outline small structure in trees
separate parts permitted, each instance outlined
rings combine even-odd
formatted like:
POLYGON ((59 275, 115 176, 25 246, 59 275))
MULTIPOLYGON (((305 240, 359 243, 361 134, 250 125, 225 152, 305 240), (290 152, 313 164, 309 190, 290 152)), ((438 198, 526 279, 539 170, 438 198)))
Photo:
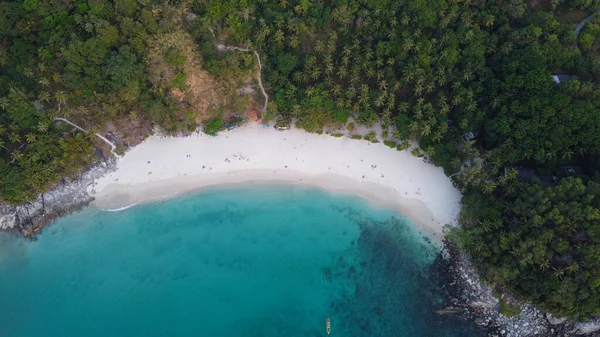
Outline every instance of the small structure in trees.
MULTIPOLYGON (((524 168, 516 168, 517 172, 516 179, 522 182, 530 182, 538 180, 544 188, 552 187, 556 185, 556 176, 541 176, 539 177, 535 175, 535 171, 530 168, 524 168)), ((505 168, 504 172, 506 177, 508 175, 509 169, 505 168)))
POLYGON ((464 142, 465 141, 467 142, 472 140, 475 139, 475 136, 473 132, 468 132, 463 135, 464 142))
POLYGON ((571 79, 572 78, 568 75, 564 74, 554 74, 556 75, 552 75, 552 79, 553 79, 555 83, 560 84, 565 82, 571 79))

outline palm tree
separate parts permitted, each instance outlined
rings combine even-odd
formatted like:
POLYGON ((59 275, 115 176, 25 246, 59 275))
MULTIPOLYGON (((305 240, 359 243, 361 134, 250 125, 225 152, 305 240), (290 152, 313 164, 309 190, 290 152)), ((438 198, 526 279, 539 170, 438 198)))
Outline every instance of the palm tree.
POLYGON ((388 84, 387 86, 387 82, 384 78, 383 80, 379 81, 379 89, 380 91, 384 91, 387 90, 388 84))
POLYGON ((407 26, 410 22, 411 21, 409 16, 405 14, 401 19, 401 24, 407 26))
POLYGON ((487 15, 485 19, 485 26, 489 28, 489 27, 493 26, 495 19, 495 17, 494 16, 490 14, 491 15, 487 15))
POLYGON ((502 45, 501 50, 501 54, 504 56, 506 56, 512 52, 513 48, 513 46, 511 42, 506 42, 502 45))
POLYGON ((483 186, 483 189, 484 193, 489 194, 490 194, 494 191, 496 187, 496 183, 495 182, 490 180, 491 181, 486 181, 483 186))
POLYGON ((496 97, 492 99, 492 109, 496 109, 499 105, 500 106, 501 101, 500 97, 496 97))
POLYGON ((341 64, 344 68, 345 67, 349 64, 350 58, 349 56, 344 56, 342 59, 341 64))
POLYGON ((403 48, 404 50, 408 52, 409 51, 414 47, 414 42, 409 38, 408 38, 404 41, 403 48))
POLYGON ((452 100, 452 105, 455 106, 460 105, 462 102, 462 97, 459 95, 455 95, 452 100))
POLYGON ((66 102, 67 98, 67 94, 63 91, 59 91, 55 93, 55 99, 59 104, 59 105, 66 102))
POLYGON ((282 44, 285 39, 285 38, 284 34, 282 30, 277 30, 274 36, 274 39, 276 42, 282 44))
POLYGON ((48 131, 49 123, 47 122, 41 121, 38 126, 38 130, 43 133, 46 133, 48 131))
POLYGON ((563 160, 570 160, 574 154, 574 152, 570 149, 568 149, 564 151, 562 157, 563 160))
POLYGON ((309 86, 306 90, 306 94, 308 97, 312 97, 314 94, 314 88, 311 86, 309 86))
POLYGON ((252 13, 252 9, 248 8, 246 8, 239 12, 240 16, 244 19, 245 22, 249 22, 248 21, 251 16, 249 15, 252 13))
POLYGON ((426 124, 422 129, 421 134, 423 136, 427 136, 431 134, 431 126, 430 124, 426 124))
POLYGON ((300 71, 295 71, 292 77, 294 81, 298 83, 303 82, 303 73, 300 71))
POLYGON ((12 132, 8 137, 10 142, 15 143, 20 143, 21 139, 19 134, 16 132, 12 132))
POLYGON ((25 135, 26 141, 26 142, 30 144, 35 143, 36 139, 37 141, 37 136, 35 134, 29 133, 25 135))
POLYGON ((463 74, 462 80, 466 82, 468 82, 470 80, 472 75, 470 71, 465 71, 463 74))
POLYGON ((369 79, 373 78, 375 75, 375 71, 372 69, 368 69, 367 74, 366 72, 366 77, 369 79))
POLYGON ((39 83, 46 87, 49 87, 50 83, 50 82, 46 77, 42 77, 39 81, 39 83))
POLYGON ((356 96, 356 91, 354 87, 355 86, 351 86, 347 89, 346 94, 347 98, 351 100, 352 99, 356 96))
POLYGON ((454 157, 450 162, 451 167, 456 170, 457 170, 462 166, 462 162, 459 157, 454 157))
POLYGON ((336 86, 335 84, 332 90, 332 94, 337 97, 341 94, 341 88, 340 84, 336 84, 336 86))
POLYGON ((296 118, 298 118, 302 113, 301 106, 299 105, 294 105, 291 111, 291 115, 296 118))
POLYGON ((26 77, 30 78, 34 76, 33 72, 30 68, 26 67, 23 69, 23 73, 26 77))
POLYGON ((573 262, 573 263, 569 265, 566 269, 566 271, 570 274, 571 274, 578 271, 579 269, 578 263, 577 262, 573 262))
POLYGON ((319 67, 314 67, 310 74, 312 79, 315 80, 316 80, 320 77, 321 73, 321 69, 320 71, 319 67))
POLYGON ((466 111, 471 112, 473 112, 476 108, 477 105, 475 101, 471 101, 468 105, 467 104, 466 111))
POLYGON ((299 43, 299 38, 295 35, 293 35, 290 40, 289 45, 290 47, 294 48, 298 47, 299 43))
POLYGON ((2 97, 1 99, 0 97, 0 109, 5 110, 9 107, 9 102, 7 98, 6 97, 2 97))
POLYGON ((539 264, 539 268, 542 272, 543 271, 547 270, 550 266, 549 260, 547 259, 544 260, 544 261, 539 264))
POLYGON ((398 111, 402 113, 407 113, 410 107, 410 104, 407 102, 401 102, 398 106, 398 111))
POLYGON ((23 160, 24 158, 24 154, 17 150, 15 150, 11 152, 11 159, 12 159, 11 163, 15 161, 19 162, 23 160))
POLYGON ((317 40, 316 45, 315 43, 315 48, 314 48, 317 53, 320 54, 325 50, 325 46, 322 40, 317 40))
POLYGON ((52 77, 53 81, 56 83, 60 83, 62 82, 62 78, 60 74, 58 73, 54 73, 52 77))

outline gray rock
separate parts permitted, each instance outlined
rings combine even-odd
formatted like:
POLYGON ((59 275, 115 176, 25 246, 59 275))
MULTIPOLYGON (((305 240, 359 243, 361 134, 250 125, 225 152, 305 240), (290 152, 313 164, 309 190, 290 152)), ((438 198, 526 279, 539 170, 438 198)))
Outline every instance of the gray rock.
POLYGON ((94 165, 75 179, 71 180, 63 179, 63 181, 45 193, 37 197, 33 202, 29 202, 18 206, 11 206, 0 202, 0 231, 17 232, 29 237, 33 237, 45 226, 52 222, 56 217, 65 215, 82 208, 95 199, 89 193, 93 191, 94 181, 114 168, 115 161, 111 161, 107 164, 103 162, 94 165))
POLYGON ((557 325, 566 322, 567 318, 566 317, 562 317, 558 318, 554 317, 551 313, 546 313, 546 317, 549 323, 553 325, 557 325))
POLYGON ((593 333, 597 331, 600 331, 600 320, 591 320, 593 321, 581 322, 575 322, 573 328, 569 333, 579 335, 587 335, 593 333))

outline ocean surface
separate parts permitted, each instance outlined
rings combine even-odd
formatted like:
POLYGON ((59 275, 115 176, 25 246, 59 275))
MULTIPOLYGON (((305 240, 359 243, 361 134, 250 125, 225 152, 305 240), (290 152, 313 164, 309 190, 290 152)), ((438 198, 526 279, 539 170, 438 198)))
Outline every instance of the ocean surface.
POLYGON ((34 241, 0 234, 0 337, 123 337, 217 336, 221 337, 326 336, 325 319, 331 318, 331 336, 477 336, 473 322, 432 313, 447 297, 438 265, 439 248, 429 242, 409 220, 391 210, 371 205, 360 198, 333 194, 322 190, 290 185, 251 184, 201 191, 164 201, 140 205, 118 212, 107 212, 92 207, 58 220, 34 241))

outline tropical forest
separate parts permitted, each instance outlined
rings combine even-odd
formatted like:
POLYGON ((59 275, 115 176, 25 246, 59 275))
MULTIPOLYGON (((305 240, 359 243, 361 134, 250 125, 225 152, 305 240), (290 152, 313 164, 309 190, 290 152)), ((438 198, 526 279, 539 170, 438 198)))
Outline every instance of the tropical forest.
POLYGON ((381 140, 395 151, 407 151, 442 168, 463 194, 460 227, 451 229, 448 238, 464 250, 487 283, 554 314, 582 320, 600 314, 600 26, 600 0, 75 0, 17 0, 0 2, 0 199, 11 206, 29 202, 66 178, 75 177, 94 163, 114 154, 96 132, 117 143, 115 153, 121 153, 151 133, 183 134, 201 127, 209 134, 225 128, 232 115, 318 132, 339 133, 361 127, 373 130, 367 141, 381 140))

